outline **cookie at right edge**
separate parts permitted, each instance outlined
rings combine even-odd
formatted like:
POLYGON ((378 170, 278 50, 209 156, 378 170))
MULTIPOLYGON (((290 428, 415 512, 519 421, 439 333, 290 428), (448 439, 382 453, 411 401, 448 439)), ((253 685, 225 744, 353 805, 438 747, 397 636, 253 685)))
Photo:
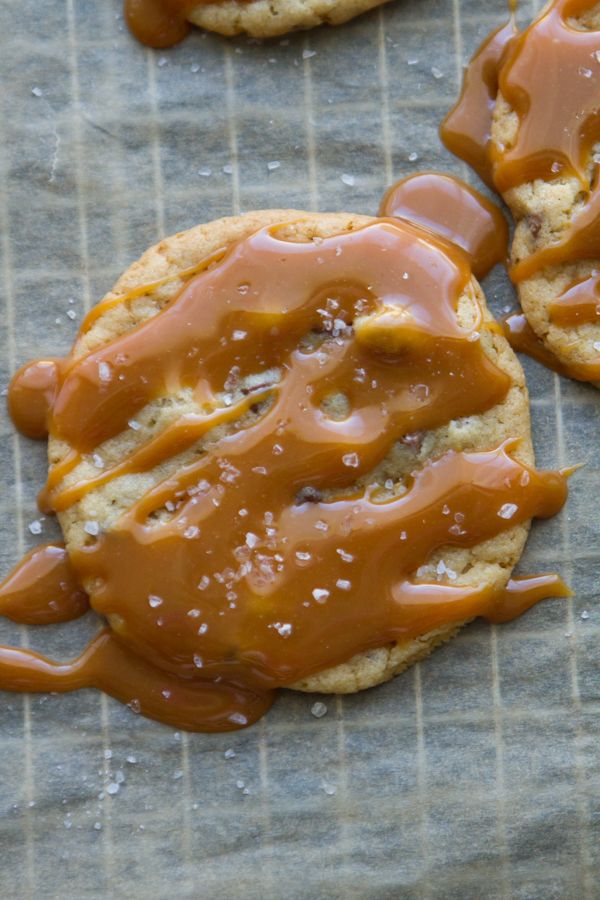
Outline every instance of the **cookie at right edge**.
POLYGON ((510 275, 517 288, 525 317, 540 343, 538 350, 530 343, 530 351, 564 374, 583 381, 600 382, 600 186, 597 179, 600 144, 599 100, 600 96, 600 3, 587 0, 554 0, 524 32, 514 35, 508 25, 491 36, 478 51, 467 72, 461 100, 442 125, 442 137, 449 148, 467 160, 502 194, 515 219, 510 275))

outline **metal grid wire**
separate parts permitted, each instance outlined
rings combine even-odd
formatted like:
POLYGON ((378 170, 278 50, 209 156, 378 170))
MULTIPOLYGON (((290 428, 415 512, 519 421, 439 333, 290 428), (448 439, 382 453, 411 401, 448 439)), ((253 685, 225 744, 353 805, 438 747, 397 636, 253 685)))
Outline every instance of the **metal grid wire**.
MULTIPOLYGON (((478 623, 396 681, 353 698, 324 698, 329 713, 318 721, 309 713, 315 698, 286 692, 265 720, 248 731, 230 735, 185 735, 133 715, 129 710, 93 691, 61 696, 2 695, 0 707, 0 895, 8 897, 187 897, 592 898, 598 894, 599 854, 598 691, 600 476, 595 452, 600 436, 598 393, 559 378, 526 360, 538 461, 551 467, 584 460, 588 466, 573 479, 569 507, 558 519, 536 525, 521 566, 524 572, 558 567, 578 593, 573 600, 543 604, 515 623, 497 628, 478 623)), ((148 51, 131 41, 122 24, 119 0, 22 0, 16 18, 14 3, 0 1, 2 91, 0 95, 0 208, 2 284, 0 324, 0 382, 4 387, 16 366, 34 355, 66 352, 80 318, 133 259, 161 236, 231 212, 274 205, 375 212, 384 187, 395 177, 429 167, 471 176, 439 144, 436 125, 456 95, 463 63, 487 31, 505 16, 503 0, 398 0, 338 29, 322 29, 263 44, 242 39, 227 41, 197 32, 172 51, 148 51)), ((54 522, 40 519, 34 500, 45 473, 44 448, 16 436, 5 413, 0 414, 0 458, 2 462, 0 568, 4 572, 28 547, 58 534, 54 522)), ((91 615, 73 624, 35 630, 0 621, 0 642, 31 646, 62 659, 74 655, 97 626, 91 615)), ((497 271, 485 287, 496 313, 514 301, 505 276, 497 271)), ((524 3, 524 20, 536 8, 524 3)))

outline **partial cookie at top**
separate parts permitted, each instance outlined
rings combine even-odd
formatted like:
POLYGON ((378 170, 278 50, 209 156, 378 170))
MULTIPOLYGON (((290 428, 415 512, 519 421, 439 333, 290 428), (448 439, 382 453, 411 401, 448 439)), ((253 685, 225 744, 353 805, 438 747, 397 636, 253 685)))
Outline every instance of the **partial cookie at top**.
MULTIPOLYGON (((597 164, 591 155, 585 167, 585 175, 590 189, 583 191, 581 179, 568 173, 547 179, 538 178, 503 190, 503 197, 510 208, 516 223, 511 253, 512 262, 516 265, 531 258, 535 254, 559 243, 585 208, 590 192, 598 188, 593 186, 597 164)), ((522 308, 535 333, 560 362, 573 369, 579 366, 597 366, 600 360, 600 321, 566 325, 551 320, 550 307, 573 284, 584 280, 598 270, 600 250, 595 258, 581 258, 545 266, 530 277, 520 280, 517 285, 522 308)), ((519 138, 519 116, 500 91, 495 104, 491 135, 492 145, 500 159, 514 147, 519 138)), ((566 20, 569 26, 581 32, 600 31, 600 3, 596 3, 578 18, 566 20)), ((584 64, 568 76, 575 78, 588 77, 584 64)), ((555 88, 551 87, 546 102, 552 103, 555 88)), ((590 63, 598 67, 598 61, 592 59, 590 63)))
POLYGON ((248 3, 243 0, 221 0, 221 2, 200 3, 187 13, 189 21, 202 28, 229 36, 245 33, 257 38, 267 38, 281 35, 294 30, 311 28, 322 24, 339 25, 359 15, 385 3, 390 0, 252 0, 248 3))
MULTIPOLYGON (((175 279, 148 290, 144 295, 107 308, 76 343, 75 356, 83 356, 150 319, 180 291, 183 281, 175 277, 235 241, 241 240, 266 225, 288 222, 286 237, 301 240, 321 238, 354 230, 374 221, 369 217, 347 214, 319 214, 287 210, 270 210, 219 220, 173 236, 153 247, 127 270, 104 300, 113 300, 137 287, 171 277, 175 279)), ((400 486, 409 475, 449 450, 488 450, 511 438, 520 441, 513 455, 528 466, 533 463, 527 393, 521 368, 505 339, 493 330, 481 330, 481 342, 487 356, 510 377, 511 385, 503 401, 485 413, 454 420, 442 427, 399 441, 373 473, 381 485, 391 479, 400 486)), ((455 584, 503 588, 522 552, 529 525, 520 524, 472 548, 441 548, 417 574, 426 582, 443 580, 450 571, 455 584)), ((393 676, 455 634, 462 623, 454 623, 417 639, 358 654, 345 663, 298 681, 292 688, 310 691, 351 692, 372 686, 393 676)), ((86 542, 85 523, 92 518, 105 531, 147 491, 169 473, 172 460, 148 472, 125 476, 92 490, 58 516, 70 551, 78 551, 86 542)), ((132 451, 132 442, 143 443, 185 413, 197 410, 190 392, 180 391, 148 404, 136 417, 136 429, 112 438, 97 449, 107 467, 115 465, 132 451)), ((461 324, 467 325, 473 318, 473 296, 490 321, 481 289, 473 279, 460 298, 458 312, 461 324)), ((93 460, 85 460, 65 477, 65 487, 93 475, 93 460)), ((49 456, 52 464, 64 459, 71 448, 52 435, 49 442, 49 456)), ((211 434, 174 460, 177 467, 192 459, 202 444, 215 438, 211 434)))

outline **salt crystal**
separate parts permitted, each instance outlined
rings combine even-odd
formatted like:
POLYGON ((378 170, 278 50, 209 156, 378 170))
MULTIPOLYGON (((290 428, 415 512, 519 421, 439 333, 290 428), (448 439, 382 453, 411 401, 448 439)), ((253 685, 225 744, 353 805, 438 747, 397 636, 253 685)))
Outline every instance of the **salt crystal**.
POLYGON ((102 825, 101 822, 98 821, 94 823, 94 830, 99 831, 102 829, 102 825))
POLYGON ((134 698, 127 704, 133 713, 138 714, 141 712, 141 704, 138 698, 134 698))
POLYGON ((200 65, 197 63, 195 63, 191 65, 190 70, 192 73, 196 73, 200 71, 200 65))
POLYGON ((125 781, 125 775, 123 771, 121 770, 117 770, 115 774, 115 780, 118 785, 123 784, 125 781))
POLYGON ((135 755, 131 754, 126 757, 126 761, 130 764, 136 764, 137 762, 137 758, 135 755))
POLYGON ((348 591, 351 589, 351 582, 345 579, 338 579, 336 582, 336 586, 341 590, 348 591))
POLYGON ((593 344, 593 348, 596 352, 600 352, 600 341, 595 341, 593 344))
POLYGON ((237 780, 236 781, 236 787, 241 790, 245 787, 245 783, 243 780, 239 779, 237 780))
POLYGON ((318 530, 325 532, 329 531, 329 527, 326 522, 322 520, 318 520, 315 524, 316 525, 314 527, 318 530))
POLYGON ((408 161, 413 162, 417 161, 419 157, 417 151, 413 151, 409 153, 408 157, 408 161))
POLYGON ((280 623, 278 622, 273 624, 273 628, 284 638, 291 636, 293 629, 292 625, 289 623, 280 623))
POLYGON ((240 341, 246 338, 247 334, 247 332, 242 330, 235 330, 232 335, 232 340, 235 341, 240 341))
POLYGON ((354 556, 351 554, 345 551, 341 548, 338 548, 336 551, 337 553, 344 562, 349 563, 354 560, 354 556))
POLYGON ((247 717, 240 713, 236 712, 229 715, 227 720, 233 724, 246 725, 248 722, 247 717))
POLYGON ((518 506, 513 503, 505 503, 498 512, 498 516, 504 519, 511 519, 515 514, 518 510, 518 506))
POLYGON ((350 174, 345 173, 341 175, 341 180, 345 185, 350 186, 354 186, 356 181, 355 176, 350 174))
POLYGON ((202 659, 199 655, 195 654, 193 656, 193 662, 195 667, 198 668, 202 668, 203 666, 203 661, 202 659))
POLYGON ((236 757, 236 753, 233 749, 229 748, 229 749, 225 750, 224 755, 223 753, 224 758, 228 760, 236 757))
POLYGON ((305 60, 309 59, 315 56, 317 51, 306 49, 302 51, 302 59, 305 60))
POLYGON ((43 93, 41 89, 37 86, 36 86, 32 88, 31 92, 34 96, 39 98, 43 96, 43 93))
POLYGON ((238 515, 241 517, 244 517, 248 515, 248 510, 244 508, 242 508, 238 511, 238 515))
MULTIPOLYGON (((197 589, 203 591, 207 588, 210 582, 210 578, 204 574, 197 585, 197 589)), ((196 614, 197 610, 190 610, 188 615, 192 616, 196 614)))
POLYGON ((418 58, 409 58, 407 59, 407 63, 409 66, 413 66, 417 64, 418 64, 419 61, 418 58))
POLYGON ((314 599, 319 603, 324 603, 330 595, 330 593, 327 589, 315 588, 312 592, 314 599))
POLYGON ((106 787, 106 792, 110 795, 115 795, 119 792, 120 786, 115 782, 110 782, 106 787))
POLYGON ((277 169, 282 165, 279 161, 271 161, 267 163, 267 168, 269 171, 273 171, 277 169))
POLYGON ((162 605, 164 601, 162 598, 151 593, 148 597, 148 603, 152 608, 156 608, 162 605))
POLYGON ((130 419, 127 424, 132 430, 139 430, 141 427, 140 423, 133 419, 130 419))
POLYGON ((157 64, 160 68, 164 67, 167 63, 167 58, 163 56, 158 59, 157 64))
POLYGON ((161 695, 167 700, 171 697, 171 691, 167 689, 165 689, 161 691, 161 695))
POLYGON ((39 520, 35 520, 28 524, 28 529, 32 535, 39 535, 42 531, 42 524, 39 520))
POLYGON ((233 172, 233 165, 231 164, 227 164, 223 166, 222 170, 224 174, 231 175, 233 172))
POLYGON ((260 539, 257 535, 251 532, 248 532, 245 537, 245 542, 248 547, 252 549, 259 543, 260 539))
POLYGON ((335 795, 337 788, 333 785, 325 782, 321 785, 323 790, 327 795, 331 796, 335 795))
POLYGON ((318 701, 313 704, 311 708, 311 713, 315 718, 320 718, 326 715, 328 711, 328 709, 325 703, 318 701))
POLYGON ((586 67, 579 67, 579 74, 586 78, 591 78, 593 74, 591 69, 590 69, 586 67))
POLYGON ((203 177, 210 177, 212 174, 212 169, 209 167, 201 167, 198 171, 198 175, 202 176, 203 177))
POLYGON ((434 66, 431 67, 431 72, 434 78, 439 80, 440 79, 444 77, 444 73, 438 67, 434 66))
POLYGON ((342 457, 342 461, 345 466, 357 468, 359 466, 360 462, 359 456, 356 452, 346 454, 342 457))
POLYGON ((296 551, 295 555, 298 560, 301 561, 308 561, 311 559, 311 555, 309 552, 303 551, 296 551))
POLYGON ((101 383, 107 383, 111 381, 112 376, 110 367, 108 363, 103 361, 98 364, 98 375, 101 383))
POLYGON ((196 526, 190 525, 183 531, 183 536, 187 539, 192 539, 196 538, 200 533, 200 529, 196 526))
POLYGON ((95 453, 92 456, 93 463, 95 467, 99 469, 103 469, 105 465, 103 458, 99 454, 95 453))
POLYGON ((590 614, 587 610, 583 610, 580 617, 582 620, 586 620, 590 618, 590 614))
POLYGON ((207 623, 203 623, 199 626, 198 631, 197 630, 198 635, 202 635, 206 633, 208 631, 208 627, 207 623))
POLYGON ((100 531, 100 527, 98 522, 94 520, 89 520, 84 523, 84 531, 88 534, 92 536, 97 536, 100 531))
POLYGON ((76 317, 76 313, 74 310, 70 309, 66 312, 67 317, 71 320, 74 320, 76 317))

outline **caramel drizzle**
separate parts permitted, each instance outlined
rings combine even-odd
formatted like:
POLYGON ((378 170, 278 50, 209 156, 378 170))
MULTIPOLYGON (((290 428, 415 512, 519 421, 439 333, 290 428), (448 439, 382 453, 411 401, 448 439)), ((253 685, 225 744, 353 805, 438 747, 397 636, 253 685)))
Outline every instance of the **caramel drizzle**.
POLYGON ((379 214, 384 217, 395 217, 414 222, 433 231, 464 251, 467 255, 473 274, 479 279, 485 277, 495 264, 506 261, 508 254, 508 228, 506 220, 496 205, 465 183, 451 176, 433 172, 428 172, 410 176, 397 182, 388 189, 381 203, 379 214))
MULTIPOLYGON (((597 259, 600 242, 600 189, 594 147, 600 139, 598 32, 575 28, 568 20, 580 16, 595 5, 595 0, 555 0, 521 35, 510 36, 510 24, 492 35, 477 52, 468 69, 460 99, 443 124, 441 132, 445 144, 453 152, 469 162, 501 192, 540 178, 550 182, 563 178, 577 178, 584 202, 566 229, 550 245, 538 249, 511 267, 510 276, 516 285, 550 266, 597 259), (492 112, 498 88, 519 119, 516 141, 511 147, 490 142, 492 112), (482 93, 488 92, 488 102, 482 102, 482 93)), ((595 283, 586 278, 586 286, 572 285, 550 307, 550 321, 564 327, 597 322, 595 283)), ((550 351, 543 352, 531 335, 516 324, 509 333, 514 345, 563 374, 583 380, 599 380, 600 362, 564 364, 554 360, 550 351)))
POLYGON ((272 703, 272 690, 369 649, 479 615, 509 617, 560 586, 552 579, 502 593, 487 587, 463 584, 442 566, 434 583, 415 575, 437 549, 450 545, 468 548, 534 516, 551 516, 565 503, 565 476, 528 469, 512 457, 513 445, 477 453, 448 453, 423 467, 400 493, 382 487, 370 474, 400 437, 489 409, 503 399, 511 380, 487 358, 477 333, 484 323, 474 295, 468 327, 458 321, 458 297, 468 289, 470 271, 464 252, 408 222, 382 220, 353 232, 311 242, 292 242, 282 237, 285 226, 266 228, 231 246, 216 266, 204 268, 153 318, 90 354, 21 369, 11 384, 10 400, 14 418, 37 434, 45 427, 71 444, 72 452, 51 472, 46 496, 53 509, 64 509, 94 488, 135 472, 154 471, 227 422, 228 430, 157 482, 111 527, 71 554, 71 564, 89 590, 92 607, 107 617, 111 626, 72 664, 55 664, 27 651, 0 650, 0 683, 6 688, 67 690, 94 685, 153 717, 191 729, 225 730, 254 722, 272 703), (151 402, 182 390, 194 397, 197 407, 130 452, 126 459, 84 480, 76 468, 118 434, 151 402), (341 394, 348 407, 335 417, 326 404, 341 394))
POLYGON ((553 323, 563 326, 573 326, 600 322, 600 274, 596 272, 589 276, 571 285, 552 303, 549 309, 550 318, 553 323))

